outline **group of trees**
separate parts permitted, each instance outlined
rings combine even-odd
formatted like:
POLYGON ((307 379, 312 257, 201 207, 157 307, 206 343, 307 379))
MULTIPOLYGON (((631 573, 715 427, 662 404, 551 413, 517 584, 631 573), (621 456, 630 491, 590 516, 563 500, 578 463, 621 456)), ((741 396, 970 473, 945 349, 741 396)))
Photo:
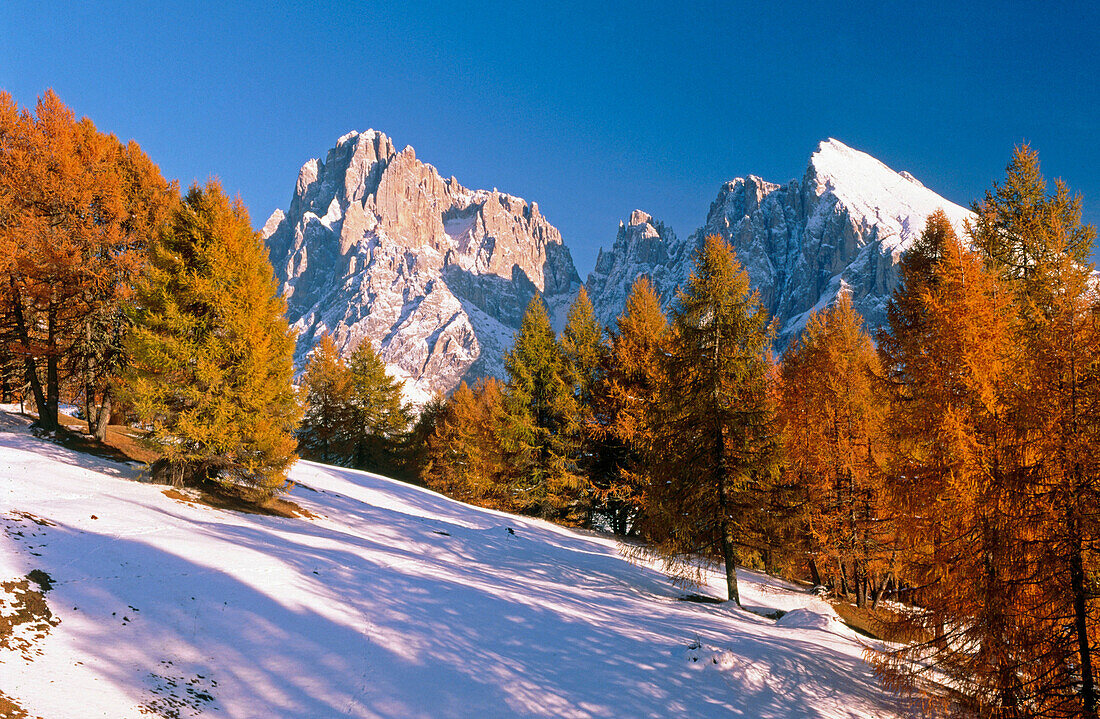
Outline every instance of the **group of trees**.
POLYGON ((773 329, 731 247, 716 236, 706 239, 668 317, 648 280, 638 279, 615 326, 604 331, 582 289, 558 337, 540 297, 532 300, 505 364, 507 380, 486 379, 429 403, 414 426, 400 388, 366 340, 345 361, 328 335, 313 350, 298 393, 293 388, 293 341, 265 248, 243 208, 212 181, 181 196, 137 145, 101 133, 47 92, 30 112, 0 93, 0 391, 5 402, 24 393, 33 400, 40 429, 57 432, 62 397, 81 403, 91 434, 103 440, 113 414, 137 423, 159 455, 153 474, 174 482, 228 482, 277 491, 298 448, 309 458, 411 477, 463 500, 637 537, 675 573, 689 580, 707 559, 725 568, 729 600, 739 602, 735 566, 747 563, 800 576, 873 607, 886 595, 910 603, 890 627, 900 642, 874 657, 879 673, 898 688, 947 687, 955 706, 981 717, 1097 717, 1096 651, 1100 633, 1100 299, 1089 259, 1096 230, 1081 223, 1081 201, 1059 182, 1049 191, 1032 150, 1018 148, 1004 182, 985 195, 962 235, 938 212, 903 259, 886 325, 872 341, 846 294, 813 316, 780 361, 772 355, 773 329))
POLYGON ((723 560, 731 600, 738 601, 735 568, 748 551, 766 555, 768 516, 773 513, 771 491, 778 483, 780 446, 770 352, 771 332, 765 312, 728 243, 711 236, 701 250, 695 270, 680 296, 670 325, 651 283, 644 276, 633 285, 623 313, 605 336, 583 288, 570 310, 561 337, 556 337, 540 297, 532 300, 506 361, 507 381, 486 380, 471 388, 461 385, 438 415, 428 446, 423 478, 429 486, 465 500, 573 523, 582 523, 647 540, 673 573, 691 577, 699 572, 699 556, 723 560))
POLYGON ((409 442, 407 434, 411 411, 402 398, 402 383, 390 376, 369 341, 362 341, 346 360, 341 356, 331 335, 324 334, 313 350, 301 380, 301 397, 306 411, 298 432, 299 451, 305 458, 327 463, 346 465, 394 476, 403 475, 407 461, 404 451, 409 442))
POLYGON ((675 572, 688 578, 708 558, 725 567, 730 600, 738 601, 735 567, 740 561, 804 578, 874 608, 885 595, 914 607, 894 614, 889 630, 900 643, 874 657, 878 672, 896 687, 926 691, 976 717, 1097 717, 1095 652, 1100 631, 1100 298, 1089 260, 1096 230, 1081 223, 1080 201, 1059 182, 1049 191, 1033 151, 1017 149, 1005 178, 977 204, 961 238, 943 212, 934 213, 900 265, 900 285, 889 303, 887 324, 872 340, 846 293, 814 315, 780 360, 771 356, 768 320, 728 244, 708 237, 667 318, 647 279, 636 282, 622 315, 604 338, 582 291, 560 338, 555 338, 541 301, 533 301, 506 364, 508 379, 460 387, 436 415, 423 478, 429 485, 469 501, 602 527, 642 539, 675 572))
POLYGON ((163 458, 152 466, 155 475, 175 481, 218 481, 251 484, 270 491, 280 486, 295 455, 293 434, 299 411, 291 386, 293 342, 265 249, 240 202, 232 202, 214 180, 182 197, 135 142, 125 144, 97 130, 88 118, 79 119, 49 90, 32 111, 19 108, 8 94, 0 92, 0 386, 4 401, 32 397, 41 431, 60 432, 58 409, 62 396, 81 405, 91 433, 102 442, 116 408, 149 431, 146 440, 163 458))
POLYGON ((1100 302, 1088 258, 1096 230, 1081 223, 1080 202, 1059 181, 1049 193, 1034 153, 1025 147, 1016 151, 1005 180, 974 206, 976 216, 961 241, 943 216, 933 216, 919 243, 903 258, 902 286, 890 308, 889 327, 879 340, 887 401, 885 472, 888 508, 894 515, 898 568, 922 611, 904 614, 899 628, 914 641, 880 659, 884 675, 908 686, 932 670, 960 693, 976 714, 1000 717, 1096 717, 1097 703, 1094 658, 1100 618, 1096 604, 1100 566, 1096 553, 1100 525, 1100 302))

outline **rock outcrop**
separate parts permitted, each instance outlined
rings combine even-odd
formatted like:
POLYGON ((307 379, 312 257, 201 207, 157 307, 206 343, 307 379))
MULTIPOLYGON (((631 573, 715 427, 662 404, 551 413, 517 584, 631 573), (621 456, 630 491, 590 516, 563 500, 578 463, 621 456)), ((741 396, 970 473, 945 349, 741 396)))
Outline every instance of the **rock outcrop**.
POLYGON ((751 175, 725 183, 710 208, 705 224, 683 242, 644 212, 634 211, 628 225, 621 224, 614 246, 602 253, 586 284, 601 319, 609 323, 622 309, 630 284, 642 273, 650 276, 667 305, 673 300, 676 288, 690 275, 695 251, 709 234, 717 234, 731 243, 770 314, 778 319, 780 349, 801 330, 812 311, 828 305, 843 287, 849 292, 870 331, 884 324, 886 303, 898 283, 897 262, 923 228, 928 215, 939 208, 960 228, 969 211, 938 196, 906 172, 897 173, 874 158, 832 139, 820 143, 802 179, 778 185, 751 175))
POLYGON ((344 135, 322 160, 313 158, 301 168, 289 209, 274 211, 262 230, 288 309, 288 318, 299 333, 296 358, 301 366, 321 333, 330 332, 343 352, 350 353, 360 342, 371 341, 389 367, 406 381, 407 396, 421 402, 435 391, 449 391, 463 379, 503 375, 503 359, 531 296, 541 292, 559 325, 581 282, 559 232, 540 214, 537 204, 494 190, 470 190, 417 159, 411 146, 397 152, 389 137, 374 130, 344 135))

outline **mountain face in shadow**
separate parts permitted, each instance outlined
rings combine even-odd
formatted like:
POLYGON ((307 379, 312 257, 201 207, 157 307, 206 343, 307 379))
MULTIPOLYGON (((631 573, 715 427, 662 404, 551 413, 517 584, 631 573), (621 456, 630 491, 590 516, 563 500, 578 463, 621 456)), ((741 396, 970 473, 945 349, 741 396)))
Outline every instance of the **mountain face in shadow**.
POLYGON ((922 231, 928 215, 941 208, 959 230, 970 213, 928 189, 907 172, 896 172, 872 157, 831 138, 818 145, 801 180, 776 185, 753 175, 724 183, 712 204, 703 226, 683 240, 645 212, 635 210, 628 223, 622 223, 612 248, 602 251, 585 285, 602 322, 610 324, 623 308, 630 286, 639 275, 649 275, 666 305, 674 301, 676 290, 690 275, 696 250, 708 235, 719 235, 731 243, 770 315, 778 320, 780 350, 801 330, 812 311, 829 305, 841 290, 850 292, 855 307, 871 330, 886 322, 885 306, 898 281, 897 266, 901 256, 922 231))

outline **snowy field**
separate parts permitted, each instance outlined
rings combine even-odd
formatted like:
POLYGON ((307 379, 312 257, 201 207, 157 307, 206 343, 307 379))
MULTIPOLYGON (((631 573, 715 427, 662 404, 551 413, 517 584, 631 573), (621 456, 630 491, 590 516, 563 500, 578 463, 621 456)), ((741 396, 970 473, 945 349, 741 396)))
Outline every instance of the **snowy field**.
MULTIPOLYGON (((759 612, 798 610, 777 621, 732 607, 691 602, 657 570, 632 564, 621 556, 614 540, 469 506, 379 476, 303 462, 294 469, 292 499, 318 516, 311 520, 248 515, 184 503, 137 479, 141 470, 69 451, 30 436, 22 418, 0 413, 0 583, 0 617, 10 623, 17 600, 38 585, 20 581, 33 570, 45 571, 53 585, 44 594, 51 615, 21 622, 0 643, 0 692, 35 717, 54 719, 149 717, 737 717, 761 719, 891 717, 893 707, 863 659, 864 645, 822 601, 775 580, 749 572, 739 573, 745 604, 759 612)), ((725 597, 718 575, 696 592, 725 597)))

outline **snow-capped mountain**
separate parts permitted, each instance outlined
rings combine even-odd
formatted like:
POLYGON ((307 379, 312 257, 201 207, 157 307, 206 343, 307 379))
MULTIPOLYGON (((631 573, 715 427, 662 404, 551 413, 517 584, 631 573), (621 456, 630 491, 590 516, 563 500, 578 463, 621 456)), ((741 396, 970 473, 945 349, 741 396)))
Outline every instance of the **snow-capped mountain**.
POLYGON ((541 292, 559 323, 581 282, 559 232, 540 214, 537 204, 494 190, 470 190, 417 159, 411 146, 398 152, 386 134, 370 130, 343 135, 323 160, 313 158, 302 167, 288 211, 275 210, 262 230, 288 309, 288 318, 299 334, 296 358, 301 365, 321 334, 330 331, 341 351, 348 353, 362 341, 372 341, 391 370, 406 379, 406 394, 421 401, 435 391, 450 391, 461 379, 503 374, 503 359, 531 296, 541 292))
POLYGON ((928 216, 939 207, 960 228, 969 211, 940 197, 906 172, 896 172, 872 157, 831 138, 819 144, 802 178, 780 186, 751 175, 725 183, 710 208, 705 224, 683 242, 644 212, 634 211, 628 225, 621 224, 614 246, 599 256, 595 270, 588 276, 587 287, 602 321, 610 323, 621 310, 630 286, 640 274, 650 275, 667 305, 674 299, 676 288, 690 275, 695 251, 709 234, 718 234, 731 243, 770 314, 778 319, 780 349, 803 327, 811 311, 829 304, 843 287, 852 293, 853 302, 871 331, 885 322, 885 305, 898 282, 897 262, 921 231, 928 216))

